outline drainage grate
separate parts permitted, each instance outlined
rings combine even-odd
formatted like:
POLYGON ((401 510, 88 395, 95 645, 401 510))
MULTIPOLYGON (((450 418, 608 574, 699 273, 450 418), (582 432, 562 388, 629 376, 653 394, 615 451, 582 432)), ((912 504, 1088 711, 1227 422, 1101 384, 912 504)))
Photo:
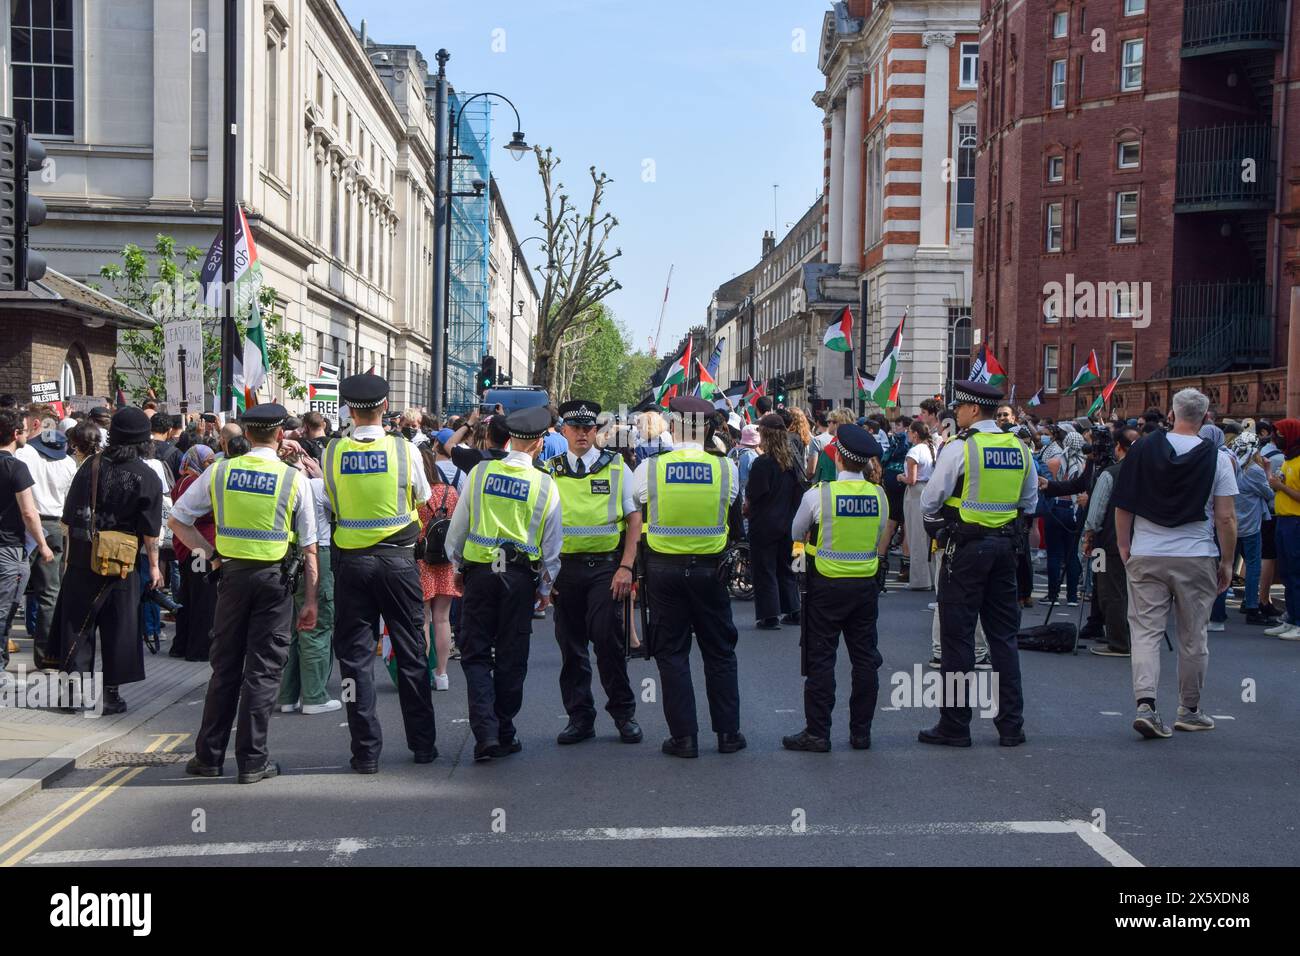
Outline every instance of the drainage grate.
POLYGON ((184 763, 189 759, 189 753, 150 752, 103 752, 88 762, 81 765, 83 769, 110 769, 120 767, 153 767, 184 763))

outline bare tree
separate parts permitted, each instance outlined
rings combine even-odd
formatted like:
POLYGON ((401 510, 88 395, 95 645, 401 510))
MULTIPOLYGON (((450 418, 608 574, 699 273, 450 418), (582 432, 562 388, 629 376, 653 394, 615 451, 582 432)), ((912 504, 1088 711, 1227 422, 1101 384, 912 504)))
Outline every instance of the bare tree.
POLYGON ((593 190, 588 210, 584 213, 576 206, 555 177, 560 161, 549 148, 534 147, 545 194, 545 214, 535 219, 544 229, 545 250, 548 260, 545 270, 545 284, 539 310, 531 381, 536 385, 544 385, 555 400, 559 398, 560 352, 567 333, 579 329, 600 314, 592 307, 622 286, 610 273, 610 263, 623 254, 620 248, 611 253, 606 251, 607 240, 619 221, 609 213, 600 211, 605 189, 612 180, 593 166, 589 168, 593 190))

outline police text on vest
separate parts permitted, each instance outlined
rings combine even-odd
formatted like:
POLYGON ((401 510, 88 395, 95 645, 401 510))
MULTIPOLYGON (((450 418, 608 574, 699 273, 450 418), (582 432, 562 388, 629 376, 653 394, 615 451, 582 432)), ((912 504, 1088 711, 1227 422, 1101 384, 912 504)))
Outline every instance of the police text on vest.
POLYGON ((269 495, 275 494, 279 476, 273 473, 239 469, 232 469, 229 473, 226 486, 226 490, 246 492, 269 495))
POLYGON ((712 465, 705 463, 668 463, 665 468, 667 483, 711 484, 713 480, 713 472, 712 465))
POLYGON ((1023 466, 1023 459, 1020 449, 1014 448, 985 448, 983 452, 983 463, 985 468, 994 469, 1020 470, 1023 466))
POLYGON ((484 492, 490 495, 523 501, 527 500, 530 486, 528 480, 493 474, 487 477, 484 486, 484 492))
POLYGON ((387 455, 386 451, 349 451, 341 454, 340 468, 342 474, 368 474, 383 473, 388 470, 387 455))

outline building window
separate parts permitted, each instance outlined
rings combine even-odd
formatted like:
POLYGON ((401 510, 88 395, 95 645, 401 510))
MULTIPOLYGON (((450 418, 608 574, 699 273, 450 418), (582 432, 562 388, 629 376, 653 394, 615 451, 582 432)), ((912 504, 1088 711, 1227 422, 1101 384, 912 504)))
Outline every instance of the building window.
POLYGON ((1044 361, 1043 365, 1044 377, 1044 392, 1055 393, 1058 389, 1059 361, 1059 345, 1045 345, 1044 350, 1044 361))
POLYGON ((958 129, 956 229, 972 229, 974 225, 975 197, 975 181, 976 129, 974 124, 959 124, 958 129))
POLYGON ((1051 108, 1055 109, 1064 108, 1066 97, 1066 61, 1062 59, 1052 62, 1051 87, 1051 108))
POLYGON ((1136 243, 1138 239, 1138 191, 1120 192, 1116 197, 1115 243, 1136 243))
POLYGON ((957 308, 952 307, 948 308, 948 347, 946 388, 947 398, 951 401, 951 390, 954 383, 968 380, 970 376, 971 362, 971 350, 973 345, 972 326, 972 309, 968 307, 957 308))
POLYGON ((1122 73, 1121 78, 1121 91, 1131 91, 1141 89, 1143 81, 1144 39, 1126 40, 1123 45, 1122 73))
POLYGON ((324 75, 319 69, 316 73, 315 94, 315 104, 323 110, 324 104, 324 75))
POLYGON ((1054 183, 1058 183, 1063 182, 1064 176, 1065 160, 1063 156, 1048 156, 1047 167, 1047 177, 1049 182, 1054 183))
POLYGON ((30 134, 72 136, 74 132, 74 89, 72 0, 12 0, 11 7, 12 104, 15 118, 26 123, 30 134))
POLYGON ((959 89, 973 89, 977 87, 978 67, 978 53, 979 47, 978 43, 961 43, 960 48, 960 76, 959 89))
POLYGON ((1130 16, 1140 14, 1146 12, 1146 0, 1124 0, 1124 16, 1130 16))
POLYGON ((1063 228, 1063 204, 1058 202, 1046 205, 1046 252, 1053 253, 1062 251, 1063 228))
POLYGON ((1055 299, 1051 298, 1047 298, 1044 302, 1043 313, 1043 321, 1047 324, 1060 324, 1060 315, 1057 308, 1055 299))
POLYGON ((1130 381, 1133 377, 1134 349, 1134 342, 1113 342, 1111 349, 1111 377, 1120 376, 1122 381, 1130 381))
POLYGON ((1053 38, 1062 38, 1068 35, 1069 16, 1069 11, 1058 11, 1053 14, 1052 25, 1052 34, 1053 38))
POLYGON ((339 182, 337 176, 331 176, 330 207, 330 253, 336 259, 341 259, 341 225, 339 211, 339 182))
POLYGON ((1131 169, 1140 167, 1140 143, 1135 141, 1123 142, 1118 144, 1118 167, 1122 169, 1131 169))
POLYGON ((1130 319, 1134 316, 1133 290, 1129 283, 1121 282, 1115 284, 1111 298, 1110 309, 1110 319, 1130 319))
POLYGON ((278 105, 279 93, 278 60, 279 46, 276 39, 268 38, 266 49, 266 145, 265 167, 274 175, 278 175, 278 105))

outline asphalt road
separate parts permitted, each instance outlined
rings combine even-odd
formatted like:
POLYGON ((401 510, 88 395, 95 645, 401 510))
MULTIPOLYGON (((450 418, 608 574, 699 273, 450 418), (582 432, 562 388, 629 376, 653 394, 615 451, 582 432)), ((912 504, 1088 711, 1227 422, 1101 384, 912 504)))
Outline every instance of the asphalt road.
MULTIPOLYGON (((693 864, 720 865, 1295 865, 1300 859, 1295 818, 1298 779, 1295 751, 1300 645, 1266 637, 1232 609, 1228 632, 1213 635, 1205 707, 1219 722, 1214 731, 1145 742, 1131 729, 1132 703, 1128 660, 1022 653, 1028 745, 1000 749, 991 721, 976 719, 972 749, 923 747, 915 736, 937 716, 926 708, 891 709, 891 677, 929 658, 930 613, 925 593, 890 591, 881 609, 882 691, 870 752, 852 751, 847 745, 847 700, 837 704, 832 754, 786 753, 779 738, 802 728, 797 627, 767 633, 753 629, 753 605, 735 603, 745 752, 720 756, 711 733, 702 734, 699 760, 669 758, 658 751, 667 729, 657 699, 639 703, 645 743, 624 746, 602 712, 595 741, 559 748, 553 738, 565 723, 558 691, 559 658, 549 620, 536 623, 520 729, 522 754, 474 765, 463 680, 453 661, 451 692, 435 694, 440 756, 433 765, 414 766, 402 739, 396 692, 381 672, 380 703, 387 743, 379 776, 360 777, 347 769, 347 733, 342 714, 274 716, 270 749, 286 770, 280 778, 240 787, 231 775, 208 781, 183 775, 202 707, 197 694, 181 700, 116 748, 149 757, 123 757, 123 768, 82 768, 0 815, 0 865, 693 864)), ((1160 707, 1171 724, 1176 706, 1174 654, 1164 652, 1160 707)), ((657 671, 651 662, 633 661, 633 682, 657 691, 657 671)), ((696 688, 703 729, 708 715, 697 659, 696 688)), ((841 652, 839 686, 848 689, 848 667, 841 652)))

